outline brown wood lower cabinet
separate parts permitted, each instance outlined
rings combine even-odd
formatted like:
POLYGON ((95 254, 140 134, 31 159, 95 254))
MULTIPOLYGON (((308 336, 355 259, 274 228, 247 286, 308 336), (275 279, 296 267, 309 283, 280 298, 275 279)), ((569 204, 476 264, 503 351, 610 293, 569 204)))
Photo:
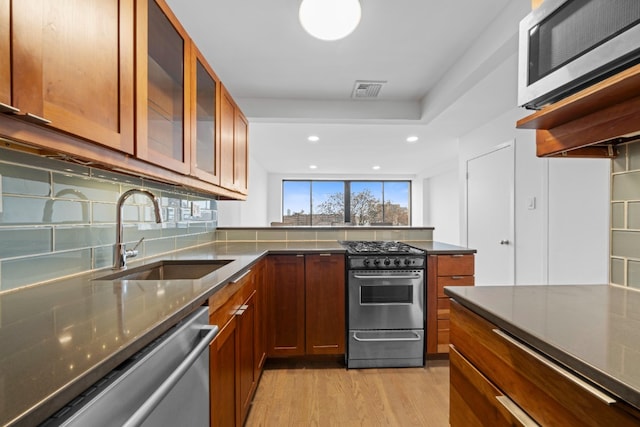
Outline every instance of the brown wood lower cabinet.
POLYGON ((210 346, 211 426, 242 426, 249 411, 251 401, 256 389, 263 365, 257 362, 261 350, 259 344, 265 340, 258 336, 262 334, 264 321, 259 300, 263 293, 261 288, 263 281, 261 276, 264 269, 261 264, 256 264, 255 270, 249 270, 209 299, 210 315, 210 323, 220 326, 221 330, 210 346))
POLYGON ((428 255, 427 264, 427 335, 426 352, 428 357, 446 357, 449 351, 450 330, 449 311, 449 299, 444 293, 444 286, 473 286, 475 281, 474 274, 475 256, 471 253, 454 253, 452 254, 434 254, 428 255))
POLYGON ((534 425, 583 426, 640 426, 640 419, 631 414, 637 412, 624 403, 611 398, 606 392, 580 378, 573 372, 505 333, 490 322, 454 301, 451 302, 450 402, 450 423, 451 427, 534 425))
POLYGON ((268 270, 267 279, 269 320, 268 325, 268 355, 273 357, 312 355, 339 355, 345 352, 345 274, 344 253, 328 253, 326 254, 286 255, 269 255, 268 260, 268 270))
POLYGON ((305 355, 305 296, 304 291, 305 270, 304 255, 269 255, 267 263, 267 296, 268 306, 267 355, 271 357, 305 355))
POLYGON ((305 327, 306 353, 310 355, 329 354, 333 355, 345 353, 345 260, 343 254, 314 254, 305 256, 305 281, 306 323, 305 327))
POLYGON ((236 330, 237 323, 235 318, 232 318, 220 331, 210 346, 210 382, 211 404, 211 413, 210 418, 212 427, 232 427, 236 425, 236 409, 237 405, 236 388, 236 360, 237 336, 236 330))

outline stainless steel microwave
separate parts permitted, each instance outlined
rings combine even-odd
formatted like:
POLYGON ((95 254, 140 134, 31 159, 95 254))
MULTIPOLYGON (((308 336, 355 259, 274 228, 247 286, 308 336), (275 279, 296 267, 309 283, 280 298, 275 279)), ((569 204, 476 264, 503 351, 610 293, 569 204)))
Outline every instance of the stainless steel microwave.
POLYGON ((540 7, 534 10, 520 22, 519 37, 518 105, 531 109, 537 109, 566 97, 630 66, 640 62, 640 0, 545 0, 540 7))

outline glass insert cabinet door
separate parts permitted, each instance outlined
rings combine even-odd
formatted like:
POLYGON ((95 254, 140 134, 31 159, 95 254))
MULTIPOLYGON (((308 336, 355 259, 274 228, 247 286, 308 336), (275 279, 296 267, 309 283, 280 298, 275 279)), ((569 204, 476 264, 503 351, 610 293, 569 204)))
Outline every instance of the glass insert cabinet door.
POLYGON ((137 156, 145 160, 181 173, 188 173, 190 168, 190 152, 186 149, 190 128, 187 124, 188 94, 186 87, 186 78, 189 74, 190 60, 188 53, 190 46, 189 38, 173 14, 154 0, 137 2, 137 15, 139 32, 137 37, 138 57, 138 87, 137 116, 139 125, 136 144, 137 156))
POLYGON ((216 114, 218 110, 217 97, 220 82, 216 75, 197 48, 193 44, 192 53, 191 100, 192 104, 191 133, 192 146, 191 159, 191 173, 201 179, 217 185, 220 183, 220 151, 218 134, 219 124, 216 119, 216 114))

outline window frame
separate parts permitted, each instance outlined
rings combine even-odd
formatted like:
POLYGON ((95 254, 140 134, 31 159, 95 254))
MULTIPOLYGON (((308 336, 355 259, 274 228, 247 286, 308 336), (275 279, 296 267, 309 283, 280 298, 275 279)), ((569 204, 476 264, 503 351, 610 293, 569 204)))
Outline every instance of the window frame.
MULTIPOLYGON (((344 214, 343 223, 347 226, 355 225, 351 220, 351 182, 364 183, 382 183, 382 198, 380 202, 382 209, 382 222, 385 222, 385 211, 384 207, 386 202, 385 195, 385 183, 406 183, 408 187, 408 197, 407 204, 408 222, 407 226, 411 226, 412 222, 412 181, 405 179, 380 180, 376 179, 283 179, 281 183, 281 219, 282 223, 286 224, 285 217, 285 186, 287 182, 305 182, 309 184, 309 205, 310 211, 308 214, 310 223, 305 226, 314 226, 313 219, 314 215, 313 208, 313 182, 342 182, 344 190, 343 192, 344 202, 344 214)), ((405 225, 396 225, 400 227, 405 225)))

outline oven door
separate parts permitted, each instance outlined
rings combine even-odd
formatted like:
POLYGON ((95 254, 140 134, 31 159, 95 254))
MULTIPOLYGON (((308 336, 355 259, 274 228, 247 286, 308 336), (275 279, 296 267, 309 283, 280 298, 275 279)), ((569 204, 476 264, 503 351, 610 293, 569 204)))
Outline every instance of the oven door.
POLYGON ((372 271, 352 270, 349 274, 348 284, 349 330, 396 329, 424 329, 424 270, 372 271))

